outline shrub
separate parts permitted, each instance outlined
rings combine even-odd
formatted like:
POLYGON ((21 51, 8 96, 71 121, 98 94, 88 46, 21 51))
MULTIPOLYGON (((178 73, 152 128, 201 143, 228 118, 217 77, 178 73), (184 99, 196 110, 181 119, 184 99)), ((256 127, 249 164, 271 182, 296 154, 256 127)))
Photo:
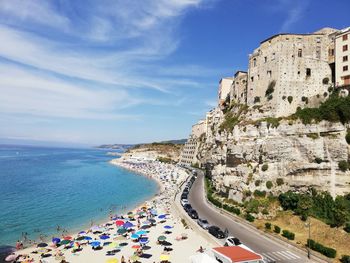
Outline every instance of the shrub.
POLYGON ((343 172, 347 171, 349 169, 349 165, 347 161, 345 160, 341 160, 343 161, 339 161, 338 164, 339 169, 343 172))
POLYGON ((288 100, 289 103, 292 103, 293 99, 293 97, 292 96, 288 96, 287 100, 288 100))
POLYGON ((330 78, 326 77, 324 79, 323 77, 322 83, 325 85, 329 84, 329 79, 330 78))
POLYGON ((227 112, 225 115, 225 119, 224 120, 220 126, 220 130, 223 130, 232 131, 234 127, 239 121, 239 117, 235 115, 231 112, 227 112))
POLYGON ((326 92, 324 92, 323 96, 326 97, 328 96, 328 93, 326 92))
POLYGON ((265 229, 271 230, 271 223, 267 222, 266 224, 265 222, 265 229))
POLYGON ((294 233, 287 230, 283 230, 282 232, 282 236, 283 236, 290 240, 294 240, 295 239, 295 235, 294 233))
POLYGON ((322 163, 323 160, 321 158, 317 157, 315 158, 315 162, 319 164, 322 163))
POLYGON ((269 213, 269 212, 265 207, 262 211, 263 216, 264 215, 268 215, 269 213))
POLYGON ((269 101, 273 99, 273 95, 271 94, 267 96, 267 100, 269 101))
POLYGON ((281 232, 281 228, 279 226, 275 225, 274 228, 274 232, 278 234, 281 232))
POLYGON ((284 182, 283 178, 277 178, 276 181, 277 185, 280 186, 284 184, 284 182))
POLYGON ((329 88, 328 86, 328 91, 330 94, 333 90, 333 87, 331 86, 329 88))
POLYGON ((285 100, 286 98, 285 94, 283 97, 282 95, 282 99, 285 100))
POLYGON ((302 96, 301 100, 304 102, 308 99, 306 98, 308 97, 302 96))
POLYGON ((254 196, 257 197, 266 197, 266 191, 255 190, 254 192, 254 196))
POLYGON ((256 187, 260 186, 261 182, 261 180, 256 180, 255 182, 255 186, 258 186, 256 187))
POLYGON ((232 206, 230 206, 226 204, 225 203, 222 207, 223 209, 231 213, 238 215, 240 215, 241 212, 239 208, 232 206))
POLYGON ((349 233, 350 233, 350 222, 347 222, 345 225, 344 230, 349 233))
POLYGON ((265 96, 268 97, 274 92, 274 88, 276 84, 276 81, 274 80, 270 82, 266 91, 265 92, 265 96))
POLYGON ((266 164, 263 164, 262 169, 262 171, 267 171, 268 169, 268 164, 264 163, 266 164))
POLYGON ((347 143, 350 144, 350 130, 348 130, 346 135, 345 138, 347 143))
POLYGON ((321 253, 322 254, 330 258, 335 258, 336 256, 336 250, 332 248, 326 247, 319 243, 318 243, 311 239, 307 239, 307 246, 313 250, 314 250, 321 253))
POLYGON ((342 258, 340 260, 341 263, 350 263, 350 255, 342 255, 342 258))
POLYGON ((314 140, 319 138, 319 137, 318 133, 309 133, 308 132, 307 137, 313 139, 314 140))
POLYGON ((254 222, 255 218, 254 216, 249 213, 248 212, 245 216, 245 219, 250 222, 254 222))
POLYGON ((266 183, 266 187, 269 189, 271 189, 273 187, 273 183, 271 181, 267 181, 266 183))
POLYGON ((258 96, 257 95, 254 99, 254 103, 260 103, 260 97, 258 96))

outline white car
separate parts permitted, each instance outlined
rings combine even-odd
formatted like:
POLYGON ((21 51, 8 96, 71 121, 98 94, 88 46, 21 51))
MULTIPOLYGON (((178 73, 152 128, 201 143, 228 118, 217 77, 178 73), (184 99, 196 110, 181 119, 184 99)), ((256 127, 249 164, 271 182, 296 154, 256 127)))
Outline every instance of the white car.
POLYGON ((181 199, 181 204, 183 207, 187 204, 189 204, 189 201, 186 199, 181 199))
POLYGON ((197 221, 198 225, 202 227, 203 229, 207 229, 211 226, 207 220, 205 219, 198 219, 197 221))
POLYGON ((226 238, 224 246, 238 246, 255 253, 254 251, 245 245, 241 243, 241 242, 238 238, 231 236, 230 236, 226 238))

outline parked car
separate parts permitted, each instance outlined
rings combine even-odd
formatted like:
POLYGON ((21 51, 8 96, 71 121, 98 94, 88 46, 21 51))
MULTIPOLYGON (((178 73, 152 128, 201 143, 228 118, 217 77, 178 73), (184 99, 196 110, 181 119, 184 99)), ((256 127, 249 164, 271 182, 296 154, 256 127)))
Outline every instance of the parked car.
POLYGON ((189 216, 193 219, 198 219, 198 213, 195 211, 197 210, 191 209, 188 211, 189 216))
POLYGON ((250 249, 250 248, 243 244, 241 242, 238 238, 231 236, 230 236, 226 238, 224 246, 238 246, 250 251, 255 252, 250 249))
POLYGON ((209 222, 205 219, 200 219, 200 217, 197 221, 198 225, 202 227, 204 229, 208 229, 210 226, 209 222))
POLYGON ((187 213, 191 208, 192 210, 192 206, 190 204, 186 204, 185 206, 184 204, 184 209, 187 213))
POLYGON ((219 239, 221 239, 225 237, 225 235, 223 231, 217 226, 211 226, 208 228, 208 232, 215 237, 219 239))
POLYGON ((189 204, 189 201, 186 199, 181 199, 181 204, 183 207, 187 204, 189 204))

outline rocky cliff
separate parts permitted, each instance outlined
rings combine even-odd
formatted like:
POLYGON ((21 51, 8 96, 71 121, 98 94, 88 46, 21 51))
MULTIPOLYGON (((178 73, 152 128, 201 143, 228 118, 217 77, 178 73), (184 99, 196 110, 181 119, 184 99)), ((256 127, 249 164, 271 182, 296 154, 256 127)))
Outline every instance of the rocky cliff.
MULTIPOLYGON (((208 130, 206 136, 200 143, 199 153, 197 157, 210 171, 216 188, 224 195, 239 202, 248 197, 257 191, 278 194, 288 190, 305 191, 311 187, 321 190, 329 191, 333 196, 350 192, 350 170, 344 172, 339 169, 338 164, 342 161, 349 161, 350 148, 345 139, 348 126, 338 123, 324 121, 306 125, 299 120, 293 119, 277 119, 261 118, 251 110, 234 107, 225 112, 218 108, 214 110, 213 117, 207 122, 208 130)), ((265 117, 261 113, 260 117, 265 117)))

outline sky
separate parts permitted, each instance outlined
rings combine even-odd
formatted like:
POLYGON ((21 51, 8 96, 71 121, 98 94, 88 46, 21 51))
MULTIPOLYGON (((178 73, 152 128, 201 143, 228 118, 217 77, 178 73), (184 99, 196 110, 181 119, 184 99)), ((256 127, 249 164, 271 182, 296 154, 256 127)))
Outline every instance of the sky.
POLYGON ((221 78, 232 76, 236 70, 247 70, 248 55, 265 39, 277 33, 311 33, 323 27, 344 28, 350 26, 350 0, 344 0, 50 0, 0 0, 0 142, 58 143, 76 145, 97 145, 107 143, 140 143, 185 138, 189 135, 192 125, 205 116, 206 112, 216 106, 218 82, 221 78))

